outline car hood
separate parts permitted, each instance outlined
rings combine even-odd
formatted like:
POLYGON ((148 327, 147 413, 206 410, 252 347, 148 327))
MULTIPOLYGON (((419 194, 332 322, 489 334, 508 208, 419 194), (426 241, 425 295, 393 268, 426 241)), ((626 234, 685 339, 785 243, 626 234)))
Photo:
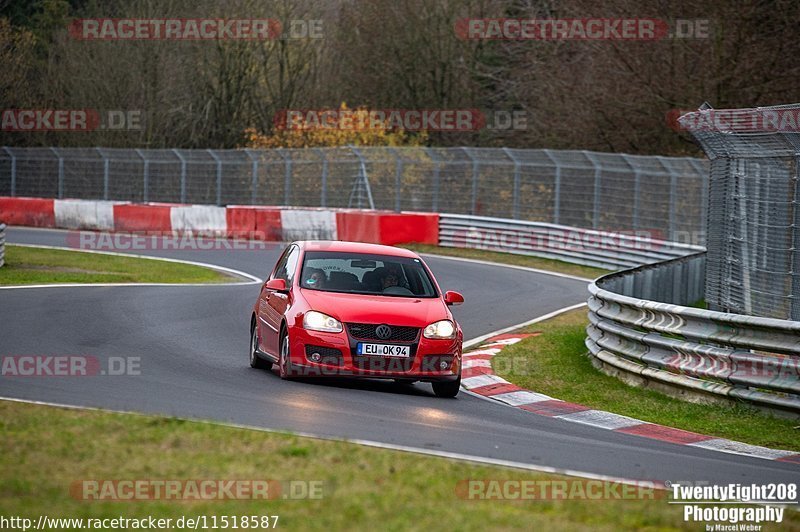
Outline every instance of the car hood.
POLYGON ((423 327, 433 322, 444 319, 452 319, 449 311, 441 298, 424 298, 377 296, 340 293, 311 290, 302 290, 302 294, 311 309, 333 316, 343 322, 358 323, 384 323, 392 325, 423 327))

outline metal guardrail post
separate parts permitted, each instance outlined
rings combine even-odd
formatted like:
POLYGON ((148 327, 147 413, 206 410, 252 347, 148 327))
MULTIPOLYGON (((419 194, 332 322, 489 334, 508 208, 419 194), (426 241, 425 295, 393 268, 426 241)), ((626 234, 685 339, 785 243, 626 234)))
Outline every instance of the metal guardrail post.
POLYGON ((16 188, 17 172, 16 157, 12 150, 8 147, 4 146, 3 148, 6 153, 10 156, 11 160, 10 190, 11 197, 16 197, 16 188))
POLYGON ((212 150, 208 149, 207 151, 216 162, 216 205, 221 206, 222 204, 222 162, 218 155, 212 150))
POLYGON ((64 194, 64 160, 55 147, 51 147, 50 150, 57 156, 58 160, 58 186, 57 184, 58 192, 58 198, 63 200, 64 194))
POLYGON ((554 179, 553 202, 553 223, 558 224, 560 223, 561 191, 561 166, 557 159, 554 157, 549 149, 544 149, 543 152, 552 162, 554 166, 554 179))
POLYGON ((521 181, 520 170, 521 166, 520 163, 509 149, 504 147, 503 151, 511 160, 514 164, 514 173, 512 207, 512 219, 519 219, 520 217, 519 197, 520 193, 520 179, 521 181))
POLYGON ((149 161, 144 155, 141 150, 137 148, 135 151, 139 155, 143 162, 143 201, 148 203, 149 199, 149 161))
POLYGON ((173 149, 172 151, 177 157, 180 161, 181 165, 180 194, 180 203, 186 203, 186 193, 187 189, 186 185, 187 177, 187 162, 185 158, 177 149, 173 149))

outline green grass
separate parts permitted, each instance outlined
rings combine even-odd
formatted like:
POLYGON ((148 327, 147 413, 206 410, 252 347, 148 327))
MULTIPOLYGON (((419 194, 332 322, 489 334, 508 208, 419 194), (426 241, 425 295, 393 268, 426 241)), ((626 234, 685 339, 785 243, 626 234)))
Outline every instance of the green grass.
MULTIPOLYGON (((161 518, 197 515, 279 515, 279 529, 292 530, 541 530, 672 530, 684 527, 680 508, 659 497, 653 500, 593 500, 525 501, 465 500, 455 492, 459 481, 467 479, 530 480, 561 480, 565 477, 453 461, 447 459, 336 442, 148 416, 83 411, 0 401, 0 515, 67 517, 140 517, 150 515, 161 518), (88 501, 70 496, 71 483, 85 479, 102 480, 237 479, 322 481, 323 498, 308 500, 124 501, 88 501)), ((797 513, 786 517, 799 524, 797 513)))
POLYGON ((528 327, 523 332, 542 332, 539 336, 529 338, 504 349, 494 358, 493 365, 500 376, 522 387, 560 399, 660 424, 709 435, 775 448, 800 451, 800 431, 797 420, 772 417, 745 405, 703 405, 685 402, 654 391, 630 386, 615 378, 605 375, 592 366, 584 342, 588 320, 585 309, 578 309, 528 327))
POLYGON ((74 251, 7 245, 5 253, 5 265, 0 268, 0 285, 15 285, 69 283, 214 283, 233 281, 232 277, 212 269, 191 265, 165 261, 74 251))
POLYGON ((422 244, 404 244, 400 246, 417 252, 472 259, 515 265, 567 274, 592 279, 612 272, 611 271, 597 268, 573 264, 561 261, 537 257, 498 252, 469 248, 457 248, 445 247, 422 244))

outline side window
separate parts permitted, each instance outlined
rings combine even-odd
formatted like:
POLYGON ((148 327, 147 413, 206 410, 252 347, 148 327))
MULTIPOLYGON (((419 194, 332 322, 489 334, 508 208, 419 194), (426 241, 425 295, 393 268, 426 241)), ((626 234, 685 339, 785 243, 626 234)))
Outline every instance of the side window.
POLYGON ((283 278, 286 279, 288 285, 292 284, 296 273, 300 252, 298 247, 293 246, 288 255, 286 264, 285 269, 286 273, 286 277, 283 278))
POLYGON ((280 278, 288 281, 288 277, 286 273, 286 268, 288 259, 291 252, 295 247, 291 246, 283 252, 281 257, 276 265, 272 278, 275 279, 280 278))

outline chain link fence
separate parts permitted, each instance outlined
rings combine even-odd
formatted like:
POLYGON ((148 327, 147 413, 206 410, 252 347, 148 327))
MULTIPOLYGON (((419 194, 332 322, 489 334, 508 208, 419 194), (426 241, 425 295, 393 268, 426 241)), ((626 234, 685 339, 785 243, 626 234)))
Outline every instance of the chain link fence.
POLYGON ((467 214, 542 222, 611 231, 646 231, 658 238, 690 244, 703 244, 708 169, 705 159, 626 155, 583 151, 530 150, 491 148, 409 148, 359 147, 259 150, 171 150, 88 148, 5 148, 0 149, 0 195, 205 204, 248 204, 368 208, 467 214))
POLYGON ((711 161, 707 272, 705 295, 710 310, 800 321, 800 191, 798 159, 800 155, 800 135, 796 131, 797 118, 800 114, 800 104, 767 108, 732 110, 717 110, 706 108, 680 118, 681 123, 692 132, 711 161), (795 125, 787 130, 780 129, 788 119, 795 125))

